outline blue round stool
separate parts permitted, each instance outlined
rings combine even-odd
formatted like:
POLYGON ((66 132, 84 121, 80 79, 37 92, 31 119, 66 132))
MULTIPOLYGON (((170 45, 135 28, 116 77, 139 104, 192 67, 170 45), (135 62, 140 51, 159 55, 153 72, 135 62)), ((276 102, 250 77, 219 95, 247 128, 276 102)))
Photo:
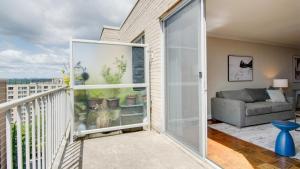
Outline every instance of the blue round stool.
POLYGON ((295 151, 295 145, 292 137, 289 131, 294 130, 300 127, 300 125, 297 123, 286 121, 275 120, 271 122, 274 126, 281 130, 277 137, 275 147, 275 152, 280 155, 289 157, 291 156, 295 156, 296 152, 295 151))

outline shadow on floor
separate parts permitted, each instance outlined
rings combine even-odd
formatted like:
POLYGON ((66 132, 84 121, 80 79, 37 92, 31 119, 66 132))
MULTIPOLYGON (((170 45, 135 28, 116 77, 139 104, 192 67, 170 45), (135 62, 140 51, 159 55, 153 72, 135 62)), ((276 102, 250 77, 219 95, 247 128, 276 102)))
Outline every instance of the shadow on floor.
POLYGON ((71 169, 69 168, 76 169, 82 169, 82 162, 83 146, 83 142, 82 140, 78 140, 78 141, 72 143, 67 145, 67 146, 63 155, 63 157, 59 168, 62 169, 71 169))

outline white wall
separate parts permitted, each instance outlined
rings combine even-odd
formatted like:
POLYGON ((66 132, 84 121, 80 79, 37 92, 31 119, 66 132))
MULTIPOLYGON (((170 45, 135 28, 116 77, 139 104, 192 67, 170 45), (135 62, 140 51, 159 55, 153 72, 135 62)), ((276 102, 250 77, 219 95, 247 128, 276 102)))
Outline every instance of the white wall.
POLYGON ((272 83, 273 78, 289 78, 290 84, 289 86, 294 86, 298 84, 292 84, 292 57, 297 54, 300 55, 300 50, 290 48, 267 45, 255 43, 245 42, 233 40, 229 40, 209 37, 207 40, 208 74, 208 118, 211 114, 211 98, 214 97, 217 91, 226 90, 232 90, 246 88, 266 88, 273 84, 272 83), (235 55, 240 55, 253 56, 253 73, 254 80, 250 82, 228 82, 228 55, 232 54, 235 55))

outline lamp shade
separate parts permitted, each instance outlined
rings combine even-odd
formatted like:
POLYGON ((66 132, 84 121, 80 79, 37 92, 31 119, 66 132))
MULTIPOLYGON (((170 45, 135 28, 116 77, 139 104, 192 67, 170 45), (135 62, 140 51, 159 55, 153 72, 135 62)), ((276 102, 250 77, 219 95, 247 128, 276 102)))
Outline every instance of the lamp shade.
POLYGON ((273 82, 273 87, 283 88, 287 88, 288 86, 288 79, 274 79, 273 82))

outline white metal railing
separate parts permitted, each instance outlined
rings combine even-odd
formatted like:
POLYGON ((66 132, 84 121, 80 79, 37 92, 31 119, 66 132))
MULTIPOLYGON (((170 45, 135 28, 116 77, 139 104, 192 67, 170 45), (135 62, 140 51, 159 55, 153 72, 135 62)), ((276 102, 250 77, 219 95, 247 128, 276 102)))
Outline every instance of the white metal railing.
POLYGON ((46 169, 53 168, 54 161, 60 153, 58 153, 68 137, 70 131, 71 117, 71 107, 69 94, 66 87, 62 87, 57 89, 52 90, 16 100, 0 104, 0 113, 6 114, 6 130, 7 168, 10 169, 14 168, 21 169, 25 168, 40 169, 46 169), (12 144, 15 142, 16 140, 16 144, 12 144))

